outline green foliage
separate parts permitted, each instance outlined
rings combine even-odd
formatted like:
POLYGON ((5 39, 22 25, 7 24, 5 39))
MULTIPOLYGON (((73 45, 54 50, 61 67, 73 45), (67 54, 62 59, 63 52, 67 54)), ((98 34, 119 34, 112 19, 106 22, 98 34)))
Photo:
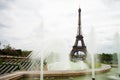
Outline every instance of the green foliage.
MULTIPOLYGON (((18 56, 25 57, 29 55, 32 51, 23 50, 19 49, 12 48, 9 43, 8 45, 4 45, 4 49, 0 49, 0 55, 9 56, 7 55, 12 56, 18 56)), ((0 43, 0 45, 1 45, 1 44, 0 43)))
POLYGON ((24 50, 23 52, 22 50, 21 56, 24 56, 25 57, 29 55, 32 51, 30 51, 24 50))
POLYGON ((113 58, 112 63, 115 64, 119 63, 118 62, 118 60, 117 53, 114 53, 112 54, 113 58))
POLYGON ((1 66, 2 62, 0 59, 0 64, 1 66))
POLYGON ((117 53, 110 54, 106 53, 101 53, 103 54, 98 54, 99 58, 101 63, 110 64, 117 64, 117 53))
POLYGON ((101 67, 101 63, 95 63, 95 68, 97 68, 101 67))

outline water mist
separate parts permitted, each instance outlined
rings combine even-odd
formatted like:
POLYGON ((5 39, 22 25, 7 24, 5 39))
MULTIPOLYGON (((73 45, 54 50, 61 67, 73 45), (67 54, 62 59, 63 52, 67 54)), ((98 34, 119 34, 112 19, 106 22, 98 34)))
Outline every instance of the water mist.
POLYGON ((41 54, 40 63, 40 80, 43 80, 43 63, 44 59, 43 61, 44 57, 43 59, 43 54, 41 54))
POLYGON ((96 51, 95 47, 96 49, 96 44, 95 35, 94 28, 92 27, 90 32, 88 46, 88 53, 92 54, 91 55, 91 60, 92 64, 91 62, 92 70, 92 80, 95 80, 95 62, 94 57, 95 59, 94 54, 95 56, 95 49, 96 51))
POLYGON ((120 52, 119 54, 120 50, 119 52, 120 48, 119 49, 120 45, 119 33, 117 32, 115 35, 115 49, 117 53, 118 63, 118 72, 119 70, 118 75, 120 78, 120 52))

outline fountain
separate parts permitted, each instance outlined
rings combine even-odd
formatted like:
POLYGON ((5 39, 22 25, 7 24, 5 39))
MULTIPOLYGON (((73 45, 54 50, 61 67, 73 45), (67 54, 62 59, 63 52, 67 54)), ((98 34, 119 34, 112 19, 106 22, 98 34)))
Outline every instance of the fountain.
POLYGON ((120 47, 119 49, 120 44, 120 40, 119 33, 116 33, 114 39, 115 37, 114 45, 113 45, 115 48, 116 53, 117 52, 118 65, 118 71, 115 73, 107 77, 113 80, 120 80, 120 47))
POLYGON ((96 42, 95 35, 94 28, 92 27, 90 32, 88 46, 88 50, 91 55, 91 59, 92 65, 91 63, 92 69, 92 80, 95 80, 95 62, 94 57, 95 59, 94 55, 96 52, 95 53, 96 47, 96 42))
POLYGON ((41 61, 40 65, 41 63, 40 68, 40 80, 43 80, 43 60, 44 58, 42 54, 41 55, 41 56, 40 62, 41 61))
MULTIPOLYGON (((0 80, 4 80, 6 79, 11 80, 15 79, 14 80, 20 79, 19 78, 24 76, 25 77, 40 77, 40 80, 43 80, 44 77, 54 77, 52 80, 56 80, 54 79, 56 77, 68 77, 68 79, 73 80, 73 77, 76 77, 86 75, 92 74, 92 80, 95 80, 95 73, 104 73, 110 70, 112 68, 108 65, 105 65, 100 67, 99 69, 95 69, 94 66, 94 55, 92 53, 96 53, 94 52, 95 48, 95 43, 92 39, 94 39, 94 37, 92 37, 91 36, 95 33, 91 33, 91 35, 89 36, 92 38, 89 40, 91 44, 92 42, 92 47, 90 43, 89 45, 88 48, 88 52, 91 53, 92 56, 92 69, 89 68, 87 62, 87 58, 86 60, 88 54, 87 53, 87 49, 85 45, 83 40, 83 36, 81 34, 81 29, 80 24, 81 26, 80 16, 81 18, 80 14, 79 14, 79 22, 78 33, 76 37, 75 45, 74 45, 72 50, 70 54, 70 61, 69 58, 68 54, 69 52, 67 50, 66 42, 64 42, 64 40, 59 39, 55 40, 51 40, 54 41, 49 43, 48 42, 47 47, 46 47, 39 52, 40 51, 36 51, 31 54, 27 59, 30 60, 31 58, 31 62, 33 62, 30 67, 26 70, 23 70, 11 73, 12 74, 6 75, 4 77, 4 75, 0 77, 0 80), (78 45, 78 41, 81 41, 81 46, 78 45), (47 70, 44 70, 45 66, 47 66, 47 70), (64 56, 63 54, 64 52, 64 56)), ((79 13, 82 10, 80 9, 79 9, 79 13)), ((25 66, 27 66, 26 63, 25 66)))

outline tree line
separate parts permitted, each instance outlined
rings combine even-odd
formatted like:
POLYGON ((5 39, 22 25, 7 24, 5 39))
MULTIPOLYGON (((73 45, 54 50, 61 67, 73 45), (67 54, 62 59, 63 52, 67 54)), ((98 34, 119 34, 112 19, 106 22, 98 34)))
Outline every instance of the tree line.
POLYGON ((7 56, 12 56, 25 57, 29 55, 32 51, 24 50, 12 48, 8 43, 8 45, 4 45, 4 48, 2 49, 0 49, 0 55, 7 56))
POLYGON ((101 63, 110 64, 117 64, 118 62, 118 60, 117 53, 110 53, 112 54, 108 53, 101 53, 103 54, 98 54, 99 59, 101 63))

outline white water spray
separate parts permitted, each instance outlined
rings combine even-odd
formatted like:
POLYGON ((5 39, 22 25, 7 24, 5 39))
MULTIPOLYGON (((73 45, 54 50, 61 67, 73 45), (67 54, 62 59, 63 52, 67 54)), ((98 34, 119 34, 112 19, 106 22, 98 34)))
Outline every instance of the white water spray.
POLYGON ((94 58, 94 54, 91 54, 92 64, 92 78, 95 79, 95 65, 94 58))
POLYGON ((88 46, 88 51, 91 55, 91 57, 92 65, 91 63, 92 69, 92 79, 95 80, 95 62, 94 58, 96 57, 94 57, 95 53, 96 48, 95 50, 96 46, 96 41, 95 43, 96 39, 95 41, 95 35, 94 28, 92 27, 90 32, 88 46))
POLYGON ((43 54, 41 54, 40 63, 40 80, 43 80, 43 63, 44 59, 43 61, 44 57, 43 59, 43 54))
POLYGON ((120 37, 118 32, 117 32, 114 37, 113 44, 113 48, 114 46, 116 53, 117 51, 118 64, 118 72, 113 74, 107 77, 110 78, 112 80, 120 80, 120 37))
POLYGON ((117 53, 118 63, 118 72, 120 78, 120 47, 119 49, 120 45, 119 33, 117 32, 115 35, 115 49, 117 53))

